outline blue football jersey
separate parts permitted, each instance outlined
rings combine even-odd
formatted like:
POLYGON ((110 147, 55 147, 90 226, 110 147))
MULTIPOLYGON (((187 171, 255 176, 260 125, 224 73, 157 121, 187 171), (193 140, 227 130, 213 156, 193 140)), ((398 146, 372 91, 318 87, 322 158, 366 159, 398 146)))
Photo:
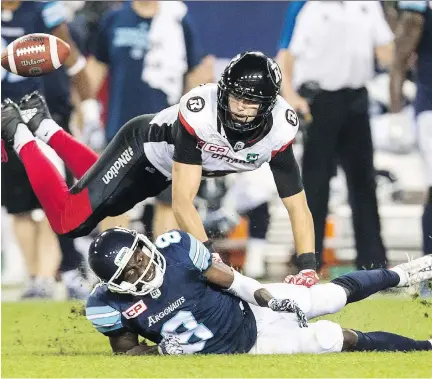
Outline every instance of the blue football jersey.
POLYGON ((417 50, 418 59, 417 68, 417 76, 416 80, 417 90, 414 106, 416 114, 420 113, 427 110, 432 110, 432 1, 423 0, 419 1, 398 1, 398 8, 403 11, 420 12, 424 17, 424 24, 423 31, 417 50))
MULTIPOLYGON (((52 2, 23 1, 15 11, 2 10, 1 32, 2 40, 2 51, 8 45, 16 39, 27 34, 36 33, 49 33, 63 22, 65 21, 65 13, 63 5, 59 2, 54 1, 52 2)), ((36 90, 43 91, 43 82, 41 77, 26 78, 8 72, 4 69, 0 68, 1 72, 2 100, 9 97, 14 101, 18 101, 26 94, 36 90)))
POLYGON ((207 282, 202 273, 212 264, 211 255, 205 246, 189 234, 181 231, 172 231, 159 237, 156 244, 166 260, 166 269, 162 286, 154 293, 143 296, 135 296, 110 292, 105 284, 100 284, 94 290, 88 300, 86 308, 86 317, 91 321, 98 331, 108 336, 126 331, 138 334, 156 343, 160 342, 165 334, 175 334, 179 338, 185 353, 211 353, 215 354, 248 352, 256 342, 257 332, 255 318, 248 304, 236 297, 207 282))
POLYGON ((199 64, 203 56, 202 49, 198 43, 197 36, 194 26, 186 12, 187 7, 179 2, 159 2, 159 12, 154 18, 141 18, 132 8, 132 2, 124 2, 119 9, 108 11, 101 20, 92 50, 95 57, 101 62, 107 64, 109 71, 109 98, 106 131, 108 140, 111 140, 123 124, 138 115, 156 113, 178 102, 183 92, 185 74, 199 64), (177 19, 172 13, 177 10, 180 14, 177 19))

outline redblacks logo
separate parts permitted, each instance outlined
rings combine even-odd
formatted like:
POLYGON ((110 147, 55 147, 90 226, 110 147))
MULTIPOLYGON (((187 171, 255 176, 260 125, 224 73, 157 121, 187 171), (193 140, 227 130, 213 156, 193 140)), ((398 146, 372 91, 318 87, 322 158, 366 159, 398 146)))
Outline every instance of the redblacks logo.
POLYGON ((125 318, 130 319, 135 318, 147 310, 147 306, 144 304, 143 300, 140 300, 140 301, 134 304, 125 311, 123 312, 122 313, 125 318))

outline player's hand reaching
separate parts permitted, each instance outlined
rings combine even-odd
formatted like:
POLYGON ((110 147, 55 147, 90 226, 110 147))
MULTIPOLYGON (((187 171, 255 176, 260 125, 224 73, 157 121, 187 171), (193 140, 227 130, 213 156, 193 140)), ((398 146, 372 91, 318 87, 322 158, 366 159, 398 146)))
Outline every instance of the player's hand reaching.
POLYGON ((296 275, 288 275, 284 280, 285 283, 299 285, 303 285, 307 287, 311 287, 319 282, 319 278, 315 270, 310 269, 306 269, 301 271, 296 275))
POLYGON ((214 262, 224 263, 223 262, 223 260, 222 259, 218 253, 212 253, 211 255, 213 263, 214 262))
POLYGON ((183 349, 177 336, 169 334, 162 339, 158 346, 158 350, 160 355, 179 355, 184 354, 183 349))
POLYGON ((295 313, 297 317, 300 328, 308 327, 307 320, 305 313, 301 309, 295 301, 288 299, 276 299, 272 298, 268 303, 269 308, 276 312, 282 312, 295 313))

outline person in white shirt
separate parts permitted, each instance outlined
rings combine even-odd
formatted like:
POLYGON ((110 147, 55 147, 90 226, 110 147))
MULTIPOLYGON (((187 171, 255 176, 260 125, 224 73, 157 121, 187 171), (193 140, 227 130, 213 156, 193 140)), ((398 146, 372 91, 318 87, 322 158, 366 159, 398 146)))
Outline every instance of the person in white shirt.
POLYGON ((373 163, 373 150, 368 111, 368 95, 364 85, 374 75, 374 57, 383 67, 391 63, 393 34, 384 18, 383 11, 378 1, 367 2, 329 1, 305 2, 297 12, 291 39, 281 46, 277 59, 280 63, 283 74, 282 90, 285 98, 300 113, 311 114, 313 120, 308 130, 308 137, 305 141, 302 174, 305 190, 314 221, 317 256, 320 265, 323 243, 325 222, 328 210, 329 184, 336 161, 340 163, 346 174, 352 211, 357 253, 356 265, 360 270, 386 266, 386 254, 380 234, 380 223, 377 205, 375 175, 373 163), (298 92, 303 87, 308 87, 312 82, 317 89, 313 101, 310 105, 298 92))

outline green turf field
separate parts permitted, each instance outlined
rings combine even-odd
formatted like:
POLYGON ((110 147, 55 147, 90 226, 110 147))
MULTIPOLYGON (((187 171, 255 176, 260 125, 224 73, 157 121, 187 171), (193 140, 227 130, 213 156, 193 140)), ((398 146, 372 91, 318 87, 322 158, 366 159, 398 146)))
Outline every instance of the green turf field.
MULTIPOLYGON (((112 356, 107 339, 94 330, 80 313, 77 304, 70 303, 36 302, 25 303, 2 303, 2 377, 52 377, 61 378, 82 377, 86 378, 147 377, 320 377, 432 377, 432 352, 414 353, 346 353, 321 356, 304 355, 290 356, 250 356, 246 355, 228 356, 141 357, 112 356)), ((368 331, 379 330, 394 332, 420 339, 432 339, 432 303, 382 296, 374 299, 351 305, 338 315, 328 318, 339 322, 344 326, 368 331)))

